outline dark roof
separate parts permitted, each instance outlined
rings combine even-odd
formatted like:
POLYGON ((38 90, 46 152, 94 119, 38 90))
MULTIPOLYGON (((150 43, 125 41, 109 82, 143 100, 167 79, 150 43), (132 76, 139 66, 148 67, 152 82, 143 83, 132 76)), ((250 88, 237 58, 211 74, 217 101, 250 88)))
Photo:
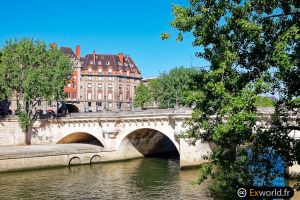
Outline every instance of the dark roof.
POLYGON ((68 47, 61 47, 60 50, 66 55, 72 57, 76 57, 76 56, 72 49, 68 47))
POLYGON ((79 59, 81 60, 83 69, 87 69, 90 66, 92 66, 93 70, 97 70, 100 66, 101 67, 105 70, 107 70, 109 66, 110 67, 115 71, 120 71, 118 70, 127 71, 140 73, 140 72, 138 68, 130 56, 124 56, 124 61, 122 64, 121 62, 118 55, 106 54, 96 54, 96 61, 97 62, 93 63, 93 54, 88 54, 84 57, 79 59))

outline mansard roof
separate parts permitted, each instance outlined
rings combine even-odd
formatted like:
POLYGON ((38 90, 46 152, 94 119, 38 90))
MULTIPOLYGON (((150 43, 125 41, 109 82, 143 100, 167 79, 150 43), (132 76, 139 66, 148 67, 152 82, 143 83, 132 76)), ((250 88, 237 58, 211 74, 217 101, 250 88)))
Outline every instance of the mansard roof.
POLYGON ((129 55, 125 55, 122 63, 119 56, 118 55, 106 54, 95 54, 95 60, 96 62, 94 64, 94 54, 88 54, 84 57, 80 59, 83 69, 87 69, 88 67, 92 67, 93 70, 97 70, 100 66, 102 69, 106 70, 110 68, 115 71, 121 71, 119 70, 132 72, 141 73, 140 72, 137 66, 129 55))
POLYGON ((66 55, 70 57, 76 57, 76 56, 74 52, 71 48, 67 47, 61 47, 60 50, 66 55))

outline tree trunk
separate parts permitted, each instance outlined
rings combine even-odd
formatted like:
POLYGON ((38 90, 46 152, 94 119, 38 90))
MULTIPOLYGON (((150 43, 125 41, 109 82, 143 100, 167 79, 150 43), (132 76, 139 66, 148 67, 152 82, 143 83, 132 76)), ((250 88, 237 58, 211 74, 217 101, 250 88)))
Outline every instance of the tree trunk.
POLYGON ((25 132, 25 145, 31 145, 32 131, 32 125, 30 125, 25 132))

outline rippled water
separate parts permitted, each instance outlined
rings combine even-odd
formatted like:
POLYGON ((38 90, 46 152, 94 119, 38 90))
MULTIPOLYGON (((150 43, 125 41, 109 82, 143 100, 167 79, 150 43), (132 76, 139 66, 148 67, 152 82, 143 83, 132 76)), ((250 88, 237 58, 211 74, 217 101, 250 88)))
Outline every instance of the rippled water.
POLYGON ((145 158, 126 162, 93 164, 95 165, 76 166, 69 168, 52 169, 10 173, 4 173, 0 174, 0 199, 22 199, 26 200, 37 199, 103 199, 135 199, 139 200, 150 199, 207 199, 207 190, 205 185, 197 186, 191 186, 190 181, 195 180, 198 175, 198 170, 186 170, 180 171, 178 160, 151 158, 145 158))

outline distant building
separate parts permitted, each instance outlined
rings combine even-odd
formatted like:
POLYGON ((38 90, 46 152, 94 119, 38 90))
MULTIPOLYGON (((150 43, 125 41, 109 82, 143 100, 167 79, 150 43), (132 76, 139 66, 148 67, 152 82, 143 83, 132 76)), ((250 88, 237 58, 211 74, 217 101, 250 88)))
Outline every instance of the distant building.
POLYGON ((85 111, 93 111, 91 112, 106 110, 116 110, 118 109, 127 110, 131 109, 133 99, 135 94, 136 86, 141 82, 142 78, 141 73, 131 57, 122 53, 117 55, 109 54, 98 54, 94 51, 92 54, 88 54, 83 57, 80 56, 80 46, 76 46, 76 55, 70 47, 60 47, 61 51, 72 59, 74 65, 73 67, 74 71, 70 76, 67 84, 64 89, 67 98, 66 99, 67 103, 75 105, 78 107, 80 112, 85 111))
POLYGON ((145 85, 149 85, 147 84, 152 80, 158 79, 158 77, 147 77, 149 78, 145 78, 142 80, 142 84, 143 82, 145 85))

